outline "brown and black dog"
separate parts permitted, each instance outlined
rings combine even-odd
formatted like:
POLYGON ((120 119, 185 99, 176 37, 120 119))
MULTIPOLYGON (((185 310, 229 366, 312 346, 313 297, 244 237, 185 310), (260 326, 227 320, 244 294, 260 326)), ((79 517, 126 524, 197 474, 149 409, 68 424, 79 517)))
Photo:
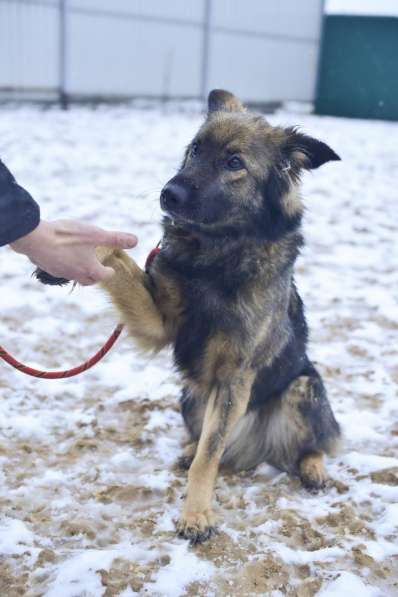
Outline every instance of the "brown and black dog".
POLYGON ((339 158, 327 145, 292 128, 273 127, 260 115, 246 111, 238 99, 227 91, 215 90, 210 93, 207 118, 188 148, 179 172, 166 185, 161 194, 161 207, 166 214, 161 250, 146 273, 123 251, 99 249, 98 254, 103 263, 115 269, 115 276, 101 285, 111 297, 130 333, 142 348, 157 351, 168 345, 173 345, 175 362, 183 380, 181 404, 183 418, 192 442, 183 460, 189 467, 187 495, 177 532, 194 543, 208 539, 214 532, 212 496, 220 463, 236 470, 251 468, 264 461, 301 478, 304 485, 319 489, 327 479, 322 454, 331 450, 340 434, 320 376, 306 354, 307 328, 302 303, 294 282, 294 265, 303 242, 301 228, 303 205, 299 192, 300 173, 339 158))

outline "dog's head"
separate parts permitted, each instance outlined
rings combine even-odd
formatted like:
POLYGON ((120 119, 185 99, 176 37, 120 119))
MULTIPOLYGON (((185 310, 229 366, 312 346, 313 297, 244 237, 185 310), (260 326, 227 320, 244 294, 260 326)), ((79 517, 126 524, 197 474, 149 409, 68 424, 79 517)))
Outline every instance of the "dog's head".
POLYGON ((165 186, 161 194, 161 206, 165 213, 181 227, 205 234, 255 234, 268 239, 276 239, 299 224, 303 209, 297 190, 301 172, 305 169, 314 169, 331 160, 340 160, 339 156, 326 144, 300 132, 295 128, 273 127, 260 115, 247 111, 239 100, 229 92, 221 90, 213 90, 208 97, 208 114, 206 120, 188 147, 180 170, 165 186))

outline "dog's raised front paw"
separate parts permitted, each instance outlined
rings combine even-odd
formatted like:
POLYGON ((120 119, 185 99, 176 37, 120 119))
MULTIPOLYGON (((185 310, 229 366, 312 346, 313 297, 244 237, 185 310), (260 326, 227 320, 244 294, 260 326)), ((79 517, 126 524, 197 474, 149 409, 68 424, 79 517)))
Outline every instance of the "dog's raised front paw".
POLYGON ((108 261, 111 257, 119 255, 121 251, 118 249, 111 248, 111 247, 100 246, 96 248, 96 255, 98 260, 103 264, 108 261))
POLYGON ((178 535, 190 541, 191 545, 194 545, 202 543, 208 540, 218 532, 214 524, 214 514, 209 510, 202 512, 198 512, 183 514, 177 525, 177 531, 178 535))

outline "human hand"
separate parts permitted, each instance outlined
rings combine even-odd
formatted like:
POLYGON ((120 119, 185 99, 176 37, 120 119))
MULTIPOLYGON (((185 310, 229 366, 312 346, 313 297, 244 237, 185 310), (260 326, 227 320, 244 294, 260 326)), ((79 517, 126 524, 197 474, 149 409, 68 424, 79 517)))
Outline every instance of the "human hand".
POLYGON ((83 285, 90 285, 109 278, 115 273, 112 268, 103 266, 96 257, 95 248, 100 245, 120 249, 133 248, 137 243, 137 239, 133 234, 104 230, 98 227, 75 220, 59 220, 50 222, 41 220, 38 226, 30 233, 14 242, 10 245, 16 252, 24 254, 36 265, 53 276, 75 281, 83 285))

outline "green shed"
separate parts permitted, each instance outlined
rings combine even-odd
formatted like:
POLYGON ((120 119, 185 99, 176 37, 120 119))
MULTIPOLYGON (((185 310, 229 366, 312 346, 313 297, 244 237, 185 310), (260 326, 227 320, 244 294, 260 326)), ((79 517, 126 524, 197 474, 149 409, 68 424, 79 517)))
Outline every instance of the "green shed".
POLYGON ((349 117, 398 120, 398 0, 328 0, 324 17, 323 30, 315 106, 315 113, 349 117))

